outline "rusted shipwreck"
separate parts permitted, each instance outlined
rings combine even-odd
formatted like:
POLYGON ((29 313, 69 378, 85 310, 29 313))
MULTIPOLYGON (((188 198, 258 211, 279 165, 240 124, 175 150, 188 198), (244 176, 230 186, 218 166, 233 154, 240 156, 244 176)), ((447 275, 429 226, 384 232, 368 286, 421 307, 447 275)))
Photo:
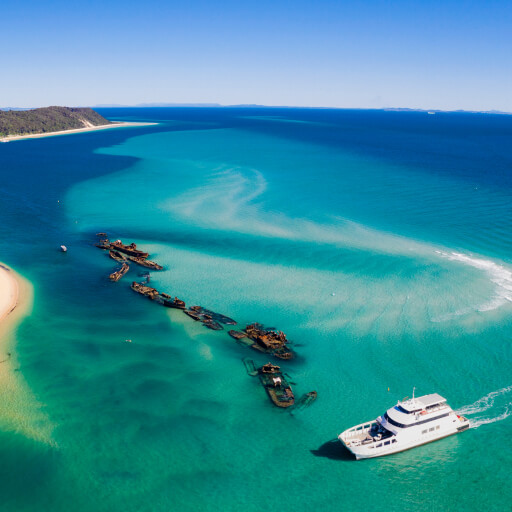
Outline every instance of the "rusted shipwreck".
POLYGON ((172 298, 169 294, 165 293, 161 293, 160 296, 163 305, 166 307, 184 310, 186 306, 185 302, 177 297, 172 298))
POLYGON ((131 289, 136 292, 152 300, 156 300, 159 296, 159 292, 155 289, 144 284, 138 283, 134 281, 133 283, 132 281, 131 289))
POLYGON ((245 330, 247 337, 254 341, 250 348, 263 352, 271 354, 276 357, 282 359, 291 359, 294 355, 288 344, 289 342, 285 334, 281 331, 277 331, 273 329, 265 329, 260 323, 248 324, 245 330))
POLYGON ((130 267, 127 263, 123 263, 122 267, 116 271, 112 273, 111 273, 109 277, 111 281, 116 282, 120 280, 128 271, 130 267))
POLYGON ((295 401, 294 395, 291 386, 286 379, 280 369, 280 367, 269 362, 258 369, 258 375, 260 380, 273 404, 281 408, 286 408, 294 405, 295 401))

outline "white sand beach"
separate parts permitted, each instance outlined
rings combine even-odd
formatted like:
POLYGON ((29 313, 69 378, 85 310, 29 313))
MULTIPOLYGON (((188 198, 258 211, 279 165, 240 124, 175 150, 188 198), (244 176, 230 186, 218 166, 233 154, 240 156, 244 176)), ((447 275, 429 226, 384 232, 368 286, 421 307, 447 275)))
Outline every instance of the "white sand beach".
POLYGON ((13 312, 17 305, 19 296, 19 285, 14 273, 7 266, 0 264, 0 324, 3 324, 9 315, 13 312))
POLYGON ((35 138, 41 138, 62 135, 64 135, 94 131, 114 128, 133 127, 155 125, 159 123, 131 122, 113 122, 112 124, 96 126, 88 126, 83 128, 77 129, 59 131, 35 134, 23 135, 16 135, 0 138, 0 142, 7 142, 35 138))
POLYGON ((18 433, 35 440, 54 445, 51 434, 53 427, 43 411, 41 405, 31 392, 21 372, 17 371, 19 365, 16 354, 15 348, 17 340, 17 328, 24 317, 28 316, 31 312, 33 301, 33 289, 31 283, 4 264, 0 263, 0 429, 4 431, 10 431, 18 433))

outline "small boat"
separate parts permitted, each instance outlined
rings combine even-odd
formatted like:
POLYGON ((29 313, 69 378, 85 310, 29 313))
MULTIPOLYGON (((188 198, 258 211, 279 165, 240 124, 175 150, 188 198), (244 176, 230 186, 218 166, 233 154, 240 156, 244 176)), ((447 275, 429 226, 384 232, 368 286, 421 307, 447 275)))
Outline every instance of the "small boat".
POLYGON ((162 300, 162 304, 166 307, 184 310, 186 306, 185 302, 181 300, 176 297, 172 298, 167 294, 162 293, 161 296, 162 300))
POLYGON ((125 262, 127 258, 121 253, 117 251, 113 250, 109 250, 109 256, 116 261, 121 262, 125 262))
POLYGON ((132 282, 131 289, 140 294, 149 298, 153 300, 157 298, 159 296, 159 292, 155 289, 147 286, 143 284, 135 282, 132 282))
POLYGON ((269 362, 258 369, 258 373, 261 382, 274 405, 281 408, 287 408, 294 405, 295 400, 293 392, 291 387, 280 370, 280 367, 269 362))
POLYGON ((127 254, 127 258, 137 264, 153 270, 161 270, 164 268, 155 262, 145 259, 145 258, 128 255, 127 254))
POLYGON ((61 252, 67 252, 67 247, 65 245, 61 245, 60 248, 61 252))
POLYGON ((102 232, 98 233, 96 233, 96 236, 102 238, 106 238, 107 236, 107 234, 102 232))
POLYGON ((110 280, 114 281, 115 282, 119 281, 128 271, 130 267, 127 263, 123 263, 122 268, 113 273, 109 275, 110 280))
POLYGON ((415 398, 413 389, 413 399, 405 399, 389 409, 375 420, 360 424, 346 430, 338 436, 342 444, 355 456, 357 460, 382 456, 402 451, 434 441, 467 430, 470 426, 469 420, 463 416, 456 414, 447 403, 445 398, 436 393, 430 394, 415 398))

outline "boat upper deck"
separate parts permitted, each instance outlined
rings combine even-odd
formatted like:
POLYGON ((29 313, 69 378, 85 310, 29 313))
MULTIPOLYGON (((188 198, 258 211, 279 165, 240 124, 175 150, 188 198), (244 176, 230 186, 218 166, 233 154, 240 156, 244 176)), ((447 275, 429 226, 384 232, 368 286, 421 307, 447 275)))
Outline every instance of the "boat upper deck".
POLYGON ((446 401, 442 396, 436 393, 426 395, 419 397, 406 400, 398 403, 394 408, 401 412, 408 414, 420 412, 424 410, 429 410, 429 411, 446 407, 447 406, 446 401))

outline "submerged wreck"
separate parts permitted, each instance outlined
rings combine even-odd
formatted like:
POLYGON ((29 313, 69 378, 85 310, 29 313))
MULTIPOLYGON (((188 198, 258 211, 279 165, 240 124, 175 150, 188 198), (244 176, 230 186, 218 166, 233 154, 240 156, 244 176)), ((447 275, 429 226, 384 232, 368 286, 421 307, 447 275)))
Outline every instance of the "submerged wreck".
POLYGON ((262 325, 257 323, 247 325, 245 331, 247 335, 254 343, 251 347, 252 348, 259 351, 271 354, 276 357, 282 359, 289 359, 293 358, 293 353, 287 344, 289 343, 285 334, 281 331, 277 331, 273 329, 264 329, 262 325))
POLYGON ((111 245, 110 241, 106 238, 104 239, 100 239, 98 243, 95 244, 95 246, 101 249, 108 250, 106 249, 110 249, 111 245))
POLYGON ((125 262, 127 258, 121 253, 117 251, 113 250, 109 250, 109 257, 119 262, 125 262))
POLYGON ((109 256, 116 261, 122 262, 128 260, 146 268, 157 271, 158 270, 163 270, 162 266, 155 262, 147 259, 150 253, 144 252, 137 248, 136 244, 132 243, 128 245, 123 244, 121 240, 117 240, 112 242, 107 238, 105 233, 97 233, 97 236, 103 237, 95 245, 101 249, 109 251, 109 256))
POLYGON ((149 257, 149 253, 147 253, 137 249, 136 243, 132 243, 128 245, 124 245, 120 239, 115 241, 110 243, 110 248, 134 257, 145 259, 149 257))
POLYGON ((184 310, 186 306, 185 302, 181 300, 176 297, 172 298, 169 294, 165 293, 161 293, 160 295, 161 301, 162 304, 166 307, 184 310))
POLYGON ((221 314, 215 312, 197 305, 191 307, 187 310, 183 310, 185 314, 197 321, 201 321, 207 328, 214 330, 222 330, 225 328, 220 324, 232 325, 236 325, 237 322, 231 318, 221 314))
POLYGON ((294 405, 295 401, 294 395, 292 389, 280 369, 280 367, 269 362, 261 367, 257 370, 260 380, 273 404, 281 408, 286 408, 294 405))
POLYGON ((228 325, 236 325, 237 323, 236 321, 231 318, 216 312, 201 307, 200 312, 205 315, 207 315, 214 320, 221 323, 228 325))
POLYGON ((120 280, 128 271, 130 267, 127 263, 123 263, 122 267, 118 270, 109 275, 110 280, 116 282, 120 280))
POLYGON ((194 320, 196 321, 200 321, 201 319, 201 315, 198 314, 198 313, 191 309, 184 309, 183 311, 186 315, 190 317, 194 320))
POLYGON ((239 340, 247 337, 247 335, 245 332, 233 330, 230 330, 228 333, 230 336, 237 340, 239 340))
POLYGON ((127 254, 127 258, 131 261, 135 263, 144 267, 149 268, 153 270, 163 270, 163 267, 155 262, 145 259, 145 258, 128 255, 127 254))
POLYGON ((134 281, 133 283, 132 281, 131 289, 140 294, 151 299, 151 300, 155 300, 159 295, 159 292, 155 289, 140 283, 138 283, 134 281))
POLYGON ((193 306, 183 312, 196 321, 202 322, 204 326, 210 329, 215 330, 223 330, 222 325, 218 322, 216 317, 219 316, 223 317, 223 315, 218 315, 210 311, 205 309, 200 306, 193 306))

